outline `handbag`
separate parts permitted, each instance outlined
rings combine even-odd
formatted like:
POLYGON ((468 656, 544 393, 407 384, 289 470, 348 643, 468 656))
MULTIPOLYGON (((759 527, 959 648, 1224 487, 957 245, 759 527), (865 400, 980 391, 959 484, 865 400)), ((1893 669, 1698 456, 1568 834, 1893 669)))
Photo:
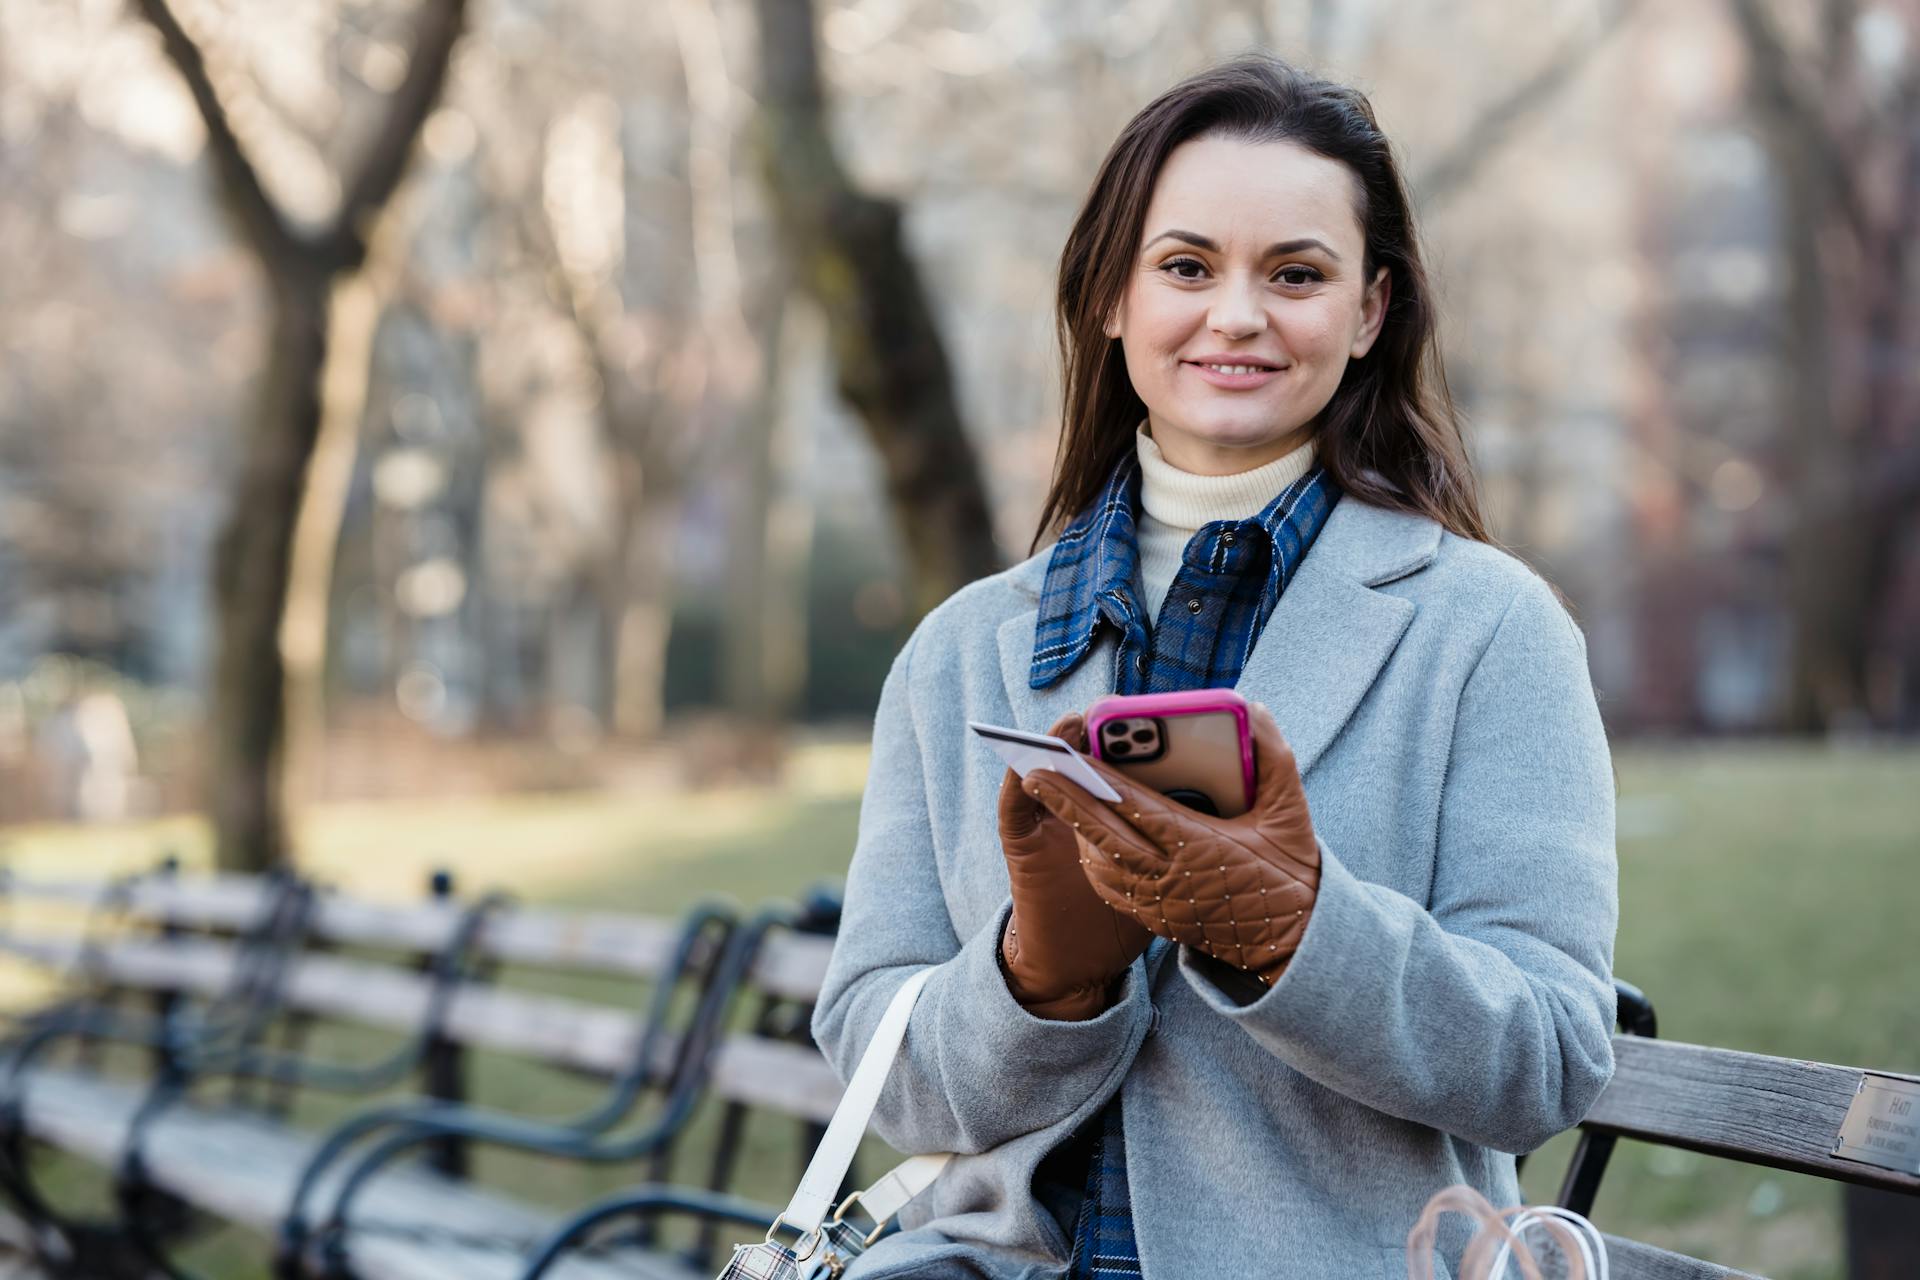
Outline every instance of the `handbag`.
POLYGON ((885 1232, 898 1210, 935 1180, 953 1157, 947 1153, 915 1156, 898 1165, 873 1185, 849 1195, 836 1207, 832 1199, 845 1178, 905 1036, 908 1020, 924 985, 934 972, 931 966, 912 975, 894 995, 864 1053, 790 1203, 774 1220, 762 1242, 737 1246, 718 1280, 831 1280, 885 1232), (783 1227, 798 1234, 792 1246, 776 1239, 783 1227), (873 1224, 864 1229, 850 1216, 857 1207, 873 1224))

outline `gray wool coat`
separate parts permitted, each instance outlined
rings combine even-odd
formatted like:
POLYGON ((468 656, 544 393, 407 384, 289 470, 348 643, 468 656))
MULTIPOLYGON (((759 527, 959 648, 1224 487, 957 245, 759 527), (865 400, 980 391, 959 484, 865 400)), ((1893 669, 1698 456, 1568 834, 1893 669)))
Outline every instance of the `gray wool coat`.
MULTIPOLYGON (((934 965, 872 1127, 902 1153, 953 1151, 961 1157, 901 1215, 903 1229, 857 1262, 849 1277, 1060 1277, 1071 1242, 1031 1189, 1038 1161, 1117 1094, 1122 1100, 1136 1238, 1148 1280, 1206 1277, 1405 1280, 1405 1235, 1431 1193, 1464 1182, 1502 1205, 1519 1201, 1513 1159, 1580 1120, 1611 1075, 1611 957, 1617 914, 1613 776, 1579 632, 1543 580, 1507 553, 1344 496, 1269 619, 1237 688, 1270 708, 1296 754, 1324 862, 1319 897, 1298 953, 1278 983, 1258 996, 1216 984, 1209 963, 1158 939, 1126 976, 1114 1006, 1090 1022, 1035 1019, 1010 997, 994 955, 1011 900, 995 822, 1000 761, 963 726, 971 718, 1038 731, 1114 688, 1111 632, 1054 688, 1031 690, 1028 675, 1048 551, 958 592, 920 623, 884 683, 842 925, 812 1029, 843 1079, 849 1076, 893 992, 909 973, 934 965)), ((1441 1237, 1441 1274, 1456 1265, 1466 1230, 1456 1217, 1441 1237)))

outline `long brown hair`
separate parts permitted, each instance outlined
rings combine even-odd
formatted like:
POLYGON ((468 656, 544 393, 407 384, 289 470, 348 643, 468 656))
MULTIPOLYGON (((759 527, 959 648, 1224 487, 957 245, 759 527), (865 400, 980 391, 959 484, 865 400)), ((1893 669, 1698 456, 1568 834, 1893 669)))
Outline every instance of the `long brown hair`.
POLYGON ((1438 352, 1435 315, 1409 199, 1391 149, 1364 94, 1265 56, 1249 56, 1215 67, 1178 84, 1145 107, 1124 128, 1104 160, 1062 252, 1057 287, 1057 326, 1063 360, 1064 414, 1055 471, 1031 548, 1092 504, 1120 459, 1134 447, 1133 433, 1147 411, 1128 378, 1120 342, 1104 334, 1104 322, 1122 300, 1155 182, 1168 155, 1183 142, 1206 135, 1258 142, 1288 141, 1348 166, 1359 181, 1357 216, 1365 237, 1364 279, 1386 266, 1392 288, 1382 330, 1367 355, 1348 364, 1338 389, 1315 423, 1316 458, 1344 492, 1371 504, 1430 517, 1457 535, 1491 543, 1480 505, 1477 485, 1438 352))

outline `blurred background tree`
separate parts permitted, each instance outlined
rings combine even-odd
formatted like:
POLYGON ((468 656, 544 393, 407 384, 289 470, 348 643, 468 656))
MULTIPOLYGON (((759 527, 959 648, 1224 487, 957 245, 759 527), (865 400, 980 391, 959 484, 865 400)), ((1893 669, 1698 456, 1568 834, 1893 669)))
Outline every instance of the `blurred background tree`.
MULTIPOLYGON (((348 431, 356 428, 365 355, 334 325, 367 327, 364 305, 335 305, 334 297, 367 262, 377 222, 402 178, 415 138, 439 94, 464 20, 465 0, 424 0, 410 47, 380 46, 395 83, 359 160, 338 180, 339 206, 313 231, 298 225, 272 195, 240 135, 217 80, 238 78, 227 58, 209 57, 165 0, 139 0, 138 12, 158 32, 162 48, 186 85, 204 128, 208 162, 218 179, 222 203, 267 280, 271 311, 255 419, 243 436, 233 498, 213 559, 217 638, 206 741, 209 801, 219 866, 254 871, 283 865, 289 858, 281 789, 286 691, 280 637, 291 591, 297 525, 329 392, 350 402, 334 406, 334 415, 348 431), (346 368, 323 386, 330 357, 346 368)), ((329 542, 338 522, 325 520, 320 537, 329 542)))
POLYGON ((1791 655, 1783 721, 1801 732, 1891 722, 1911 674, 1889 622, 1899 573, 1920 533, 1920 372, 1920 293, 1914 278, 1914 243, 1920 224, 1920 74, 1911 9, 1841 0, 1778 7, 1761 0, 1731 0, 1748 64, 1747 94, 1774 172, 1786 280, 1776 349, 1794 371, 1791 386, 1792 439, 1786 458, 1793 529, 1786 555, 1791 655))

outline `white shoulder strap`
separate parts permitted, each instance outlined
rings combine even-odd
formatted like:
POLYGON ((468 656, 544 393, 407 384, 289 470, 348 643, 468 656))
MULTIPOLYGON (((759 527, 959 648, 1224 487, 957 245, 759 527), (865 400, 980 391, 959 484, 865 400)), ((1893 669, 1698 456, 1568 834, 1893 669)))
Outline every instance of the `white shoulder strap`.
POLYGON ((907 1203, 933 1183, 951 1160, 951 1153, 938 1153, 912 1157, 896 1166, 880 1179, 854 1196, 860 1206, 878 1227, 886 1225, 907 1203))
MULTIPOLYGON (((908 1021, 922 989, 935 970, 930 966, 912 975, 894 995, 864 1053, 789 1205, 780 1217, 787 1226, 806 1235, 818 1230, 833 1208, 834 1198, 851 1164, 906 1033, 908 1021)), ((902 1166, 874 1187, 882 1188, 909 1166, 902 1166)), ((933 1180, 927 1175, 923 1183, 906 1194, 901 1203, 933 1180)), ((863 1192, 862 1202, 877 1219, 875 1207, 863 1192)), ((910 1179, 891 1190, 894 1195, 910 1184, 910 1179)), ((947 1157, 921 1157, 925 1160, 938 1159, 942 1168, 947 1157)))

